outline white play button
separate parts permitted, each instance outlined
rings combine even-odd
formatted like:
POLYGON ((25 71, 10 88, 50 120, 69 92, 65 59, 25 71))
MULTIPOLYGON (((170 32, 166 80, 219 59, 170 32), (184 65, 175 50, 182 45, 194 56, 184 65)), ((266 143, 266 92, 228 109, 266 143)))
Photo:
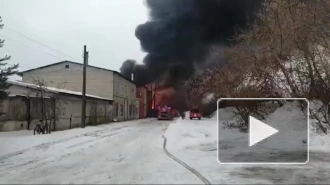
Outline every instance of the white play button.
POLYGON ((249 116, 249 133, 250 131, 249 138, 249 146, 252 146, 269 137, 277 133, 279 131, 272 127, 271 127, 264 123, 251 116, 249 116))

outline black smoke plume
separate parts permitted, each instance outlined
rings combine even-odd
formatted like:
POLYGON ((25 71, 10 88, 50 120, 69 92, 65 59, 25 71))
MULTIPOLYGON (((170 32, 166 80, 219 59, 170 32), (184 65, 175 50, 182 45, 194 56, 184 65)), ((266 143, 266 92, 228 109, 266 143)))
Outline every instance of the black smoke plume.
POLYGON ((144 51, 148 53, 143 62, 143 65, 137 65, 135 61, 128 60, 124 62, 120 72, 129 76, 134 71, 136 82, 140 85, 148 84, 163 75, 166 77, 166 85, 176 87, 182 85, 180 82, 190 77, 196 69, 195 64, 202 64, 209 51, 210 47, 217 45, 227 46, 233 43, 231 38, 237 33, 248 28, 248 23, 254 19, 258 9, 261 7, 263 0, 146 0, 146 4, 150 11, 150 21, 138 26, 135 35, 140 41, 141 46, 144 51))

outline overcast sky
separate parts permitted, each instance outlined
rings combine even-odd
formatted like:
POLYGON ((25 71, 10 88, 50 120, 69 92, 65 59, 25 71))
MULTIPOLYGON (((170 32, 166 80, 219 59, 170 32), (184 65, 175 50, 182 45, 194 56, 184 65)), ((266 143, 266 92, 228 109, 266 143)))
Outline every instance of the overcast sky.
POLYGON ((147 9, 144 4, 143 0, 0 0, 0 15, 3 21, 4 29, 0 30, 0 39, 6 39, 4 47, 0 49, 0 56, 7 54, 12 56, 10 63, 20 63, 20 70, 25 70, 65 60, 69 60, 82 62, 83 45, 86 45, 89 52, 89 64, 114 70, 119 70, 122 62, 127 59, 135 59, 140 63, 145 55, 141 50, 140 45, 134 34, 136 26, 147 21, 148 17, 147 9))

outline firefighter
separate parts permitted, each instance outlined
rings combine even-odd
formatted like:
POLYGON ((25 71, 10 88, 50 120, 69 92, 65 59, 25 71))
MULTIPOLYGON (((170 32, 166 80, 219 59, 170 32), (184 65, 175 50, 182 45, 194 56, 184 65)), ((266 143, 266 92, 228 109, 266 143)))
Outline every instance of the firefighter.
POLYGON ((185 112, 184 111, 180 111, 180 115, 184 121, 185 118, 185 112))

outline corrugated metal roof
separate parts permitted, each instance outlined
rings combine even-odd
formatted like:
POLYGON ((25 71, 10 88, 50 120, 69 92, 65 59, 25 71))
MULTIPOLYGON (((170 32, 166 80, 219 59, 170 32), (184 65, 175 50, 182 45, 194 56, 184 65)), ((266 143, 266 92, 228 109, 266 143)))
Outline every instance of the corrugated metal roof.
MULTIPOLYGON (((82 92, 73 91, 62 89, 57 88, 53 87, 45 87, 45 90, 49 92, 58 93, 70 94, 71 95, 82 96, 82 92)), ((29 88, 33 89, 37 89, 41 87, 35 84, 27 83, 19 81, 9 80, 7 80, 7 82, 8 84, 20 86, 29 88)), ((86 93, 86 97, 91 98, 93 98, 103 100, 113 101, 113 99, 106 98, 98 96, 87 94, 86 93)))

